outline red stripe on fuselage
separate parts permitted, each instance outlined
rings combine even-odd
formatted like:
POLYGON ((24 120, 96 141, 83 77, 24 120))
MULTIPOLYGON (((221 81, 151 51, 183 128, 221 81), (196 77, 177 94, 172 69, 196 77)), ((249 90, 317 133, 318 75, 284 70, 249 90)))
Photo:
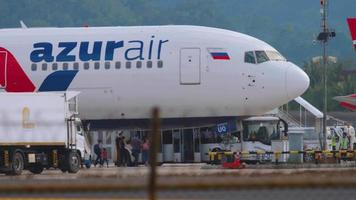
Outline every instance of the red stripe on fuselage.
POLYGON ((213 59, 218 60, 229 60, 230 59, 228 55, 224 55, 226 56, 213 56, 213 59))
POLYGON ((8 92, 33 92, 35 91, 35 87, 31 80, 27 77, 27 76, 14 56, 8 50, 1 47, 0 46, 0 51, 2 56, 0 56, 1 61, 0 62, 0 82, 2 86, 6 86, 5 90, 8 92), (6 57, 6 61, 3 61, 5 57, 6 57), (6 76, 6 84, 4 79, 6 76))

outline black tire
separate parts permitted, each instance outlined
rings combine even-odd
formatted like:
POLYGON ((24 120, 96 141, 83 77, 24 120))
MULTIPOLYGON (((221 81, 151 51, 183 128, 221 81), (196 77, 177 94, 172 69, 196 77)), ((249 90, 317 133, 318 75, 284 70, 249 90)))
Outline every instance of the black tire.
POLYGON ((63 153, 65 154, 61 154, 59 157, 59 164, 58 169, 59 169, 64 173, 68 172, 68 153, 63 153))
POLYGON ((23 154, 21 152, 17 151, 16 150, 13 156, 11 164, 10 169, 9 175, 21 175, 24 168, 24 161, 23 154))
POLYGON ((41 174, 43 172, 44 168, 42 165, 36 165, 31 167, 30 166, 29 170, 31 173, 36 174, 41 174))
POLYGON ((76 173, 80 170, 81 164, 81 159, 80 155, 76 152, 69 152, 68 155, 67 159, 68 163, 68 172, 71 173, 76 173))
POLYGON ((64 173, 66 173, 68 171, 66 167, 63 167, 59 169, 64 173))

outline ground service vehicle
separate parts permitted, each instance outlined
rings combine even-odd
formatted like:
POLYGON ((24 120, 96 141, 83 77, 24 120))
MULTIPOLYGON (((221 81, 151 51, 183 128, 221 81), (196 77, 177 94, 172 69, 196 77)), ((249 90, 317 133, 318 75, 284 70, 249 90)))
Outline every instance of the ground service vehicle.
POLYGON ((78 97, 79 92, 46 93, 0 93, 0 156, 0 172, 11 175, 17 175, 21 174, 23 170, 28 170, 35 174, 40 174, 44 168, 54 168, 62 170, 64 172, 75 173, 80 169, 81 163, 81 157, 84 156, 84 152, 88 153, 89 149, 86 142, 80 119, 77 118, 78 112, 78 97))
MULTIPOLYGON (((231 139, 227 142, 218 142, 217 139, 215 143, 205 144, 202 148, 207 156, 209 151, 222 151, 245 152, 267 152, 276 150, 281 151, 287 151, 289 147, 287 138, 288 132, 288 124, 284 120, 274 116, 257 116, 245 119, 241 121, 242 129, 229 133, 224 136, 218 136, 221 137, 220 141, 224 141, 223 137, 231 139)), ((243 154, 240 159, 246 162, 254 163, 259 162, 265 162, 273 160, 271 155, 265 154, 258 155, 256 154, 243 154)), ((207 160, 206 156, 203 160, 207 160)))

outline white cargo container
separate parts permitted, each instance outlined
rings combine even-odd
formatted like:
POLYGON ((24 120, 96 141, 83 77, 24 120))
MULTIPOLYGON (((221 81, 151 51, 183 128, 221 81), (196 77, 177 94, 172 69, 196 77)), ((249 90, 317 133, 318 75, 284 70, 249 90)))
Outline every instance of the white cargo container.
POLYGON ((21 174, 23 169, 27 169, 34 173, 38 174, 42 172, 44 168, 56 168, 60 169, 64 172, 76 173, 80 168, 82 157, 90 152, 78 115, 78 92, 73 92, 57 93, 47 92, 45 93, 0 93, 0 158, 0 172, 16 175, 21 174))

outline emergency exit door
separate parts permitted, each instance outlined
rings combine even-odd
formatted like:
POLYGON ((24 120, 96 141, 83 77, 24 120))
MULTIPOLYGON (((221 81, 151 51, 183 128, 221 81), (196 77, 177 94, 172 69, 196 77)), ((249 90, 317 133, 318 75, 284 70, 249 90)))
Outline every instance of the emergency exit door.
POLYGON ((3 51, 0 51, 0 88, 6 87, 6 74, 7 56, 7 52, 3 51))
POLYGON ((201 53, 199 48, 184 48, 180 50, 180 84, 185 85, 191 85, 200 84, 201 80, 200 67, 201 63, 200 59, 200 55, 201 53))

